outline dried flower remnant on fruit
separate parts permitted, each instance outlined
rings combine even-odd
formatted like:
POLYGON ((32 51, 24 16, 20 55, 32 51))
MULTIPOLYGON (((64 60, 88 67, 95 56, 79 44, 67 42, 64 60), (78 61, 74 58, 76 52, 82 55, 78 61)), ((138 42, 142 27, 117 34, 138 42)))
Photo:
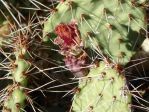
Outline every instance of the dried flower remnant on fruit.
POLYGON ((83 77, 85 75, 85 71, 88 71, 85 69, 85 65, 87 60, 85 59, 87 59, 85 55, 84 58, 80 59, 82 58, 76 58, 78 57, 72 55, 70 56, 65 57, 64 61, 66 66, 70 71, 74 73, 76 77, 83 77))
POLYGON ((78 29, 77 24, 74 23, 66 24, 60 23, 62 24, 58 24, 60 25, 56 26, 55 30, 55 34, 59 35, 58 36, 55 40, 55 43, 63 47, 64 49, 64 47, 68 48, 74 45, 79 44, 80 44, 81 41, 79 36, 80 34, 78 29))
POLYGON ((65 24, 62 23, 57 26, 56 26, 55 30, 55 34, 57 34, 57 38, 54 40, 55 44, 59 45, 60 49, 60 53, 64 56, 64 61, 67 68, 77 77, 83 77, 85 74, 85 72, 83 72, 88 70, 84 69, 87 61, 87 56, 82 47, 81 39, 80 37, 80 33, 78 29, 77 24, 73 23, 67 24, 65 24))

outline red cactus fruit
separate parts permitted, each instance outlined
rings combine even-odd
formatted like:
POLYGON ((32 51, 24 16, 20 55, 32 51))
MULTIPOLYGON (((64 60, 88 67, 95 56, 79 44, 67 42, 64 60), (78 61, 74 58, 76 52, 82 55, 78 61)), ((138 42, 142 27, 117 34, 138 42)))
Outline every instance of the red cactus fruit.
POLYGON ((86 68, 85 70, 84 68, 86 63, 87 57, 82 49, 82 45, 80 35, 80 33, 78 29, 77 24, 76 25, 73 21, 73 23, 67 24, 62 23, 56 26, 55 30, 55 34, 57 34, 57 39, 56 37, 54 41, 55 43, 55 44, 59 45, 60 49, 60 52, 63 56, 64 54, 64 61, 67 68, 77 77, 81 77, 85 75, 86 68))
POLYGON ((80 35, 77 25, 74 23, 68 24, 64 24, 63 23, 59 24, 55 29, 55 33, 59 36, 55 39, 55 43, 64 47, 69 47, 73 45, 79 44, 80 43, 80 39, 79 35, 80 35))

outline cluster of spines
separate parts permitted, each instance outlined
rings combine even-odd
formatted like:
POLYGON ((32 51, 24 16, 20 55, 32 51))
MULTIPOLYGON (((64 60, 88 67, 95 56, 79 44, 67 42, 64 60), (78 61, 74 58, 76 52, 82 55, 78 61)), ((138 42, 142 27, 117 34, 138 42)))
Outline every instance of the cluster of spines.
POLYGON ((15 59, 13 63, 12 61, 11 73, 13 78, 13 84, 9 85, 7 89, 8 89, 6 93, 7 93, 7 95, 4 101, 3 110, 3 112, 20 112, 24 109, 27 98, 27 93, 26 93, 24 88, 27 87, 28 81, 28 76, 27 78, 28 72, 28 71, 31 65, 29 61, 29 55, 27 49, 28 49, 26 43, 27 45, 27 41, 28 41, 26 37, 22 37, 24 38, 17 36, 19 37, 14 37, 14 55, 15 59), (11 92, 10 90, 11 88, 11 92))

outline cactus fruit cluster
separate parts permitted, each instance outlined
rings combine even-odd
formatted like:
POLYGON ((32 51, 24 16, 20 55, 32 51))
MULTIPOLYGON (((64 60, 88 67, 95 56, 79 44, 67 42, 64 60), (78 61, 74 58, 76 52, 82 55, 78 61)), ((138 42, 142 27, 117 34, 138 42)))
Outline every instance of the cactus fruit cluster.
POLYGON ((78 28, 76 24, 74 23, 70 23, 68 24, 62 24, 58 25, 55 29, 55 33, 59 36, 56 38, 55 37, 54 43, 58 45, 59 45, 60 49, 60 52, 63 56, 64 54, 64 60, 65 64, 67 67, 72 72, 77 76, 75 77, 80 77, 85 75, 85 70, 86 72, 85 68, 84 68, 86 63, 87 59, 86 60, 87 56, 85 52, 84 52, 82 47, 81 47, 83 43, 82 42, 80 36, 80 31, 79 33, 78 28))
POLYGON ((0 111, 5 112, 61 112, 58 105, 62 105, 61 99, 67 107, 65 111, 76 112, 149 112, 149 91, 148 76, 145 74, 149 72, 148 65, 148 45, 148 24, 147 9, 149 6, 149 0, 30 0, 26 1, 8 0, 0 0, 0 65, 0 111), (69 97, 69 104, 67 105, 64 99, 69 97))

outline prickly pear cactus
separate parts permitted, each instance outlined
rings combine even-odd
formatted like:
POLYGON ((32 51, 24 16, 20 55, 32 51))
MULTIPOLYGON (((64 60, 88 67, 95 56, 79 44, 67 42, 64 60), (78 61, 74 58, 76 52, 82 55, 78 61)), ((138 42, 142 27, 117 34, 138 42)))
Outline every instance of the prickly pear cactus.
POLYGON ((25 106, 26 95, 23 89, 24 88, 19 87, 19 85, 17 85, 13 84, 15 85, 10 85, 7 89, 8 96, 6 98, 4 104, 3 111, 1 112, 23 112, 23 109, 25 106))
POLYGON ((70 23, 74 23, 78 25, 78 30, 79 28, 81 38, 85 46, 85 47, 89 47, 107 55, 114 61, 121 64, 125 64, 130 61, 130 59, 140 45, 144 39, 146 30, 146 26, 144 22, 144 12, 141 6, 145 3, 145 1, 123 0, 116 0, 112 1, 106 0, 68 0, 64 1, 61 1, 59 4, 53 11, 49 18, 45 24, 43 34, 44 37, 43 40, 47 41, 49 37, 46 35, 50 33, 51 37, 52 37, 55 32, 55 30, 56 26, 62 23, 66 24, 70 23))
MULTIPOLYGON (((145 16, 144 8, 148 2, 147 0, 112 0, 114 1, 104 0, 62 0, 57 7, 53 9, 52 13, 48 19, 44 26, 43 35, 43 40, 46 41, 56 36, 55 40, 59 39, 58 45, 62 45, 60 47, 61 52, 65 44, 76 43, 81 47, 90 48, 95 51, 103 58, 108 57, 107 59, 111 61, 108 65, 104 62, 100 62, 99 67, 90 69, 90 73, 86 76, 81 75, 81 78, 79 78, 79 86, 74 96, 74 100, 72 104, 72 110, 75 112, 131 112, 131 95, 126 84, 126 80, 124 75, 119 71, 121 71, 119 67, 125 65, 129 62, 131 58, 136 52, 141 45, 145 38, 147 33, 145 21, 145 16), (77 41, 78 37, 80 37, 80 42, 77 41), (72 24, 73 25, 77 26, 72 28, 72 24), (113 63, 111 66, 111 62, 113 63)), ((68 63, 71 66, 70 61, 65 61, 67 67, 68 63)), ((63 54, 67 57, 70 56, 65 53, 63 54)))
POLYGON ((27 49, 28 49, 26 45, 27 41, 27 39, 26 37, 16 36, 18 37, 14 38, 14 52, 15 60, 16 61, 12 62, 12 67, 11 72, 13 79, 13 84, 8 86, 6 93, 6 97, 4 101, 3 112, 23 112, 23 108, 25 107, 25 102, 27 99, 27 95, 24 90, 23 87, 26 87, 28 83, 28 80, 27 73, 30 67, 30 62, 28 61, 29 57, 27 49))
POLYGON ((114 68, 110 65, 105 64, 105 62, 100 62, 99 67, 92 68, 89 73, 88 76, 83 78, 79 81, 79 85, 77 89, 76 90, 76 94, 74 95, 74 99, 72 105, 72 112, 115 112, 131 112, 131 106, 130 108, 131 100, 131 96, 128 90, 126 84, 126 80, 122 73, 121 75, 115 68, 114 68))

